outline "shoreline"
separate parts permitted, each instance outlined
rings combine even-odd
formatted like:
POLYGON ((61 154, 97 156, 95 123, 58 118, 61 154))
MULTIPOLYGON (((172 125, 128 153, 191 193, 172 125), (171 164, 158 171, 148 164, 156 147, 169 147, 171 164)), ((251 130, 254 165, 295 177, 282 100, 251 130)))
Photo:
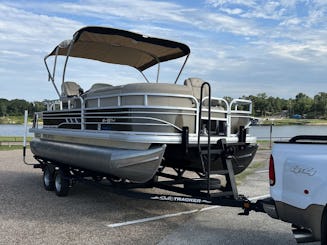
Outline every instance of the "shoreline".
POLYGON ((277 126, 327 126, 327 120, 323 119, 300 119, 282 118, 259 118, 259 123, 255 125, 252 126, 254 126, 258 125, 259 126, 272 126, 270 125, 277 126))

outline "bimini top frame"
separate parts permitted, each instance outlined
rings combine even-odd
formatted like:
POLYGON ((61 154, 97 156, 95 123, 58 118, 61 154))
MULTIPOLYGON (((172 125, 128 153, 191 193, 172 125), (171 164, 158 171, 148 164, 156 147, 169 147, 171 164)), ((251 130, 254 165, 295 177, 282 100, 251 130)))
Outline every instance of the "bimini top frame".
POLYGON ((67 40, 62 42, 49 54, 44 59, 49 76, 49 78, 53 83, 58 94, 60 94, 54 83, 55 70, 57 58, 58 55, 66 56, 63 75, 63 81, 64 83, 65 72, 69 56, 70 57, 75 57, 96 60, 108 63, 127 65, 135 68, 140 71, 148 83, 149 81, 144 74, 143 71, 157 64, 158 66, 157 83, 159 79, 160 63, 186 56, 186 58, 178 75, 174 83, 176 83, 187 61, 190 51, 189 47, 186 45, 178 42, 151 37, 123 30, 103 27, 84 27, 75 33, 72 40, 67 40), (52 75, 46 61, 51 56, 55 56, 54 66, 52 75))

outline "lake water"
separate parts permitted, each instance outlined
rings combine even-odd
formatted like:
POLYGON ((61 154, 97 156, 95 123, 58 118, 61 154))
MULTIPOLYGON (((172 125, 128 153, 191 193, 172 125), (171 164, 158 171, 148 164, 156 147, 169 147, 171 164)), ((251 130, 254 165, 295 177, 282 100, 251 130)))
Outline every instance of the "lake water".
MULTIPOLYGON (((293 125, 289 126, 272 126, 272 135, 273 139, 281 139, 290 138, 297 135, 301 134, 312 135, 327 135, 327 126, 302 126, 293 125)), ((0 136, 24 136, 24 125, 12 125, 4 124, 0 126, 0 136)), ((252 126, 249 131, 251 135, 255 136, 259 139, 269 139, 270 135, 270 126, 252 126)), ((29 136, 32 136, 32 134, 28 133, 29 136)))
MULTIPOLYGON (((6 124, 0 124, 0 136, 24 136, 25 129, 24 125, 6 124)), ((32 136, 32 134, 28 133, 28 136, 32 136)))
POLYGON ((272 128, 269 126, 255 126, 251 127, 249 131, 251 135, 255 136, 259 139, 269 139, 270 135, 270 129, 272 134, 272 138, 276 140, 280 139, 280 140, 289 138, 293 137, 297 135, 327 135, 327 126, 312 126, 294 125, 290 125, 288 126, 272 126, 272 128))

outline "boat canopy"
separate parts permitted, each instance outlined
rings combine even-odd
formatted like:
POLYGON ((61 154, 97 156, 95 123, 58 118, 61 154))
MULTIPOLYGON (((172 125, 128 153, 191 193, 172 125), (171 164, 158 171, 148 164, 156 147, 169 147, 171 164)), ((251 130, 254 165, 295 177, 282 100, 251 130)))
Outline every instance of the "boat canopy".
POLYGON ((128 31, 104 27, 84 27, 75 33, 72 40, 65 41, 60 44, 48 55, 44 58, 46 59, 50 56, 57 55, 61 55, 96 60, 108 63, 127 65, 135 68, 142 72, 148 68, 159 63, 189 55, 190 51, 189 47, 186 45, 178 42, 146 36, 128 31))

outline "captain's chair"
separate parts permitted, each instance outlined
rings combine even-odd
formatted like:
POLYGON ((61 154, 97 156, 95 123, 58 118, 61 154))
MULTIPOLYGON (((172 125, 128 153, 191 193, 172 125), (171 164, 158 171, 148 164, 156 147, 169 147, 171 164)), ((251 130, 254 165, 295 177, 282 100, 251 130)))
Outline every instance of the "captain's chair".
MULTIPOLYGON (((189 78, 184 81, 184 85, 185 85, 191 88, 192 89, 192 93, 195 98, 199 100, 200 100, 201 96, 201 87, 204 82, 206 82, 199 78, 189 78)), ((209 90, 208 86, 204 86, 203 91, 203 93, 202 98, 209 96, 209 90)))
MULTIPOLYGON (((189 78, 184 81, 184 84, 192 89, 192 93, 195 98, 199 101, 200 101, 201 95, 201 87, 204 82, 206 82, 199 78, 189 78)), ((220 100, 214 99, 212 99, 211 102, 211 106, 213 106, 220 107, 223 111, 224 109, 220 100)), ((209 95, 209 88, 208 86, 204 86, 203 89, 203 93, 202 98, 208 97, 209 95)), ((205 100, 203 104, 204 106, 208 106, 209 104, 208 100, 205 100)))
POLYGON ((76 82, 68 81, 63 83, 62 84, 61 88, 62 92, 62 96, 65 97, 69 97, 78 96, 82 94, 83 92, 83 90, 76 82))

